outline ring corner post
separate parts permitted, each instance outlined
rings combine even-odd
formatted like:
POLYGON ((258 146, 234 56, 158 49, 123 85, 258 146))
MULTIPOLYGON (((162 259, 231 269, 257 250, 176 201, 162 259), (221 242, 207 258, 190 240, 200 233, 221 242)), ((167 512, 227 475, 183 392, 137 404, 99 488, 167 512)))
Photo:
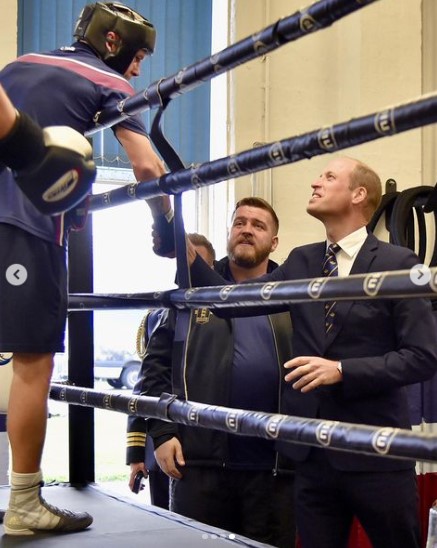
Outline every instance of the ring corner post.
MULTIPOLYGON (((74 405, 69 407, 69 480, 71 484, 87 484, 95 481, 94 409, 74 405)), ((76 386, 94 388, 94 336, 93 311, 69 312, 68 319, 68 329, 69 351, 68 374, 69 383, 76 386)), ((72 233, 69 240, 69 293, 93 293, 93 287, 92 215, 89 215, 85 226, 81 231, 72 233)))

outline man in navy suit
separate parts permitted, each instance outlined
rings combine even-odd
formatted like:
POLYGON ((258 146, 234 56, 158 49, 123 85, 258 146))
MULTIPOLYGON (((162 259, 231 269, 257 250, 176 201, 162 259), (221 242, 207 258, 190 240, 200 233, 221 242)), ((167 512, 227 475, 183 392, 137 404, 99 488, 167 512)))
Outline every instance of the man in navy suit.
MULTIPOLYGON (((369 425, 411 428, 405 386, 432 378, 437 368, 436 327, 429 300, 420 298, 405 299, 376 299, 337 302, 327 317, 324 302, 299 303, 289 306, 293 322, 293 346, 295 358, 285 363, 287 387, 283 395, 283 412, 293 415, 369 425)), ((286 443, 282 443, 282 452, 296 461, 296 520, 303 548, 340 548, 346 546, 353 518, 359 519, 375 548, 418 548, 420 544, 416 475, 413 461, 355 454, 286 443)), ((341 157, 331 160, 324 171, 312 184, 312 194, 306 209, 325 225, 327 241, 295 248, 284 263, 273 272, 256 281, 277 281, 321 277, 327 264, 325 256, 330 244, 339 244, 334 258, 327 261, 334 264, 338 276, 368 272, 408 269, 419 263, 417 256, 408 249, 380 241, 365 229, 381 198, 381 183, 377 174, 363 163, 351 158, 341 157)), ((223 279, 206 267, 189 247, 193 286, 224 284, 223 279)))

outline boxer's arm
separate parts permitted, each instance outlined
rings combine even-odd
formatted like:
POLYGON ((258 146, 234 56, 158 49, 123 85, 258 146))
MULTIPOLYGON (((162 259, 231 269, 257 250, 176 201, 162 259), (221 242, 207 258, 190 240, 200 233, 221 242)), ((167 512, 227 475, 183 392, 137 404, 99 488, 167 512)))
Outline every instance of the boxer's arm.
MULTIPOLYGON (((147 181, 159 178, 166 173, 164 164, 154 151, 150 142, 146 136, 122 127, 117 127, 116 132, 117 139, 119 140, 125 150, 131 164, 135 177, 139 181, 147 181)), ((161 195, 146 200, 154 217, 159 215, 168 213, 171 208, 171 203, 168 195, 161 195)))
MULTIPOLYGON (((166 171, 163 163, 154 151, 148 138, 145 136, 122 127, 116 128, 116 135, 126 152, 131 163, 137 181, 146 181, 160 178, 166 171)), ((157 238, 153 237, 153 248, 155 253, 161 256, 174 257, 174 233, 173 212, 169 195, 161 195, 146 200, 151 210, 153 218, 153 231, 160 236, 157 238)), ((158 186, 156 191, 160 192, 158 186)))
POLYGON ((16 183, 33 204, 44 214, 54 215, 67 211, 76 205, 86 197, 96 176, 96 168, 92 158, 92 149, 85 137, 70 127, 64 126, 55 126, 43 129, 28 115, 15 109, 3 88, 0 88, 0 163, 12 170, 16 183))

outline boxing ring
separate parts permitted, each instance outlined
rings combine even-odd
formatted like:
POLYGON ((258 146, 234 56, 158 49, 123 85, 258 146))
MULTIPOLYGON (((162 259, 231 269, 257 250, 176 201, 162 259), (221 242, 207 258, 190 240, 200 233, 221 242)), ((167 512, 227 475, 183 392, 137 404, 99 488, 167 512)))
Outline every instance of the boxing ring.
MULTIPOLYGON (((69 379, 67 385, 52 383, 50 399, 69 403, 70 437, 70 484, 50 487, 50 501, 56 504, 89 511, 95 519, 92 529, 77 536, 84 545, 94 546, 150 542, 152 546, 168 546, 174 544, 175 534, 179 546, 203 546, 207 538, 211 546, 225 543, 247 546, 265 546, 254 541, 243 539, 170 513, 114 497, 94 484, 93 408, 162 419, 201 428, 214 428, 240 435, 247 435, 373 455, 377 458, 404 458, 432 463, 437 462, 437 436, 406 430, 359 425, 226 408, 179 400, 173 394, 164 394, 158 398, 119 395, 93 390, 93 311, 172 307, 182 314, 200 306, 218 312, 228 309, 237 317, 239 308, 281 312, 292 302, 384 298, 437 297, 436 253, 432 257, 427 284, 415 284, 408 270, 350 276, 346 279, 324 278, 267 284, 197 288, 191 288, 186 257, 181 196, 183 192, 354 146, 437 122, 437 94, 432 94, 328 127, 323 127, 220 159, 187 168, 167 141, 160 127, 161 118, 170 101, 208 80, 297 39, 327 27, 344 17, 371 4, 377 0, 322 0, 209 57, 157 82, 113 108, 95 115, 95 128, 89 135, 113 125, 124 118, 147 109, 157 109, 150 137, 170 169, 169 173, 156 180, 137 183, 90 197, 90 213, 165 194, 174 195, 176 255, 180 289, 138 294, 96 294, 92 292, 92 251, 90 226, 74 236, 70 251, 69 348, 69 379)), ((31 542, 42 540, 48 546, 71 542, 67 537, 39 537, 31 542)), ((424 211, 434 211, 435 191, 430 189, 424 211)), ((19 541, 12 538, 2 541, 6 547, 19 541)), ((0 498, 5 505, 6 491, 0 488, 0 498)))

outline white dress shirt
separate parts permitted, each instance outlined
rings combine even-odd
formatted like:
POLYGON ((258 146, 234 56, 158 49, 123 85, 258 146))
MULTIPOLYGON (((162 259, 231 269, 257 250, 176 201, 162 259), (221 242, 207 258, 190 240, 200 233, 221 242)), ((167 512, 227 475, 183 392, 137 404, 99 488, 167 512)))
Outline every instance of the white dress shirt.
MULTIPOLYGON (((341 277, 348 276, 351 270, 356 257, 368 235, 366 227, 364 226, 348 235, 337 242, 341 249, 337 252, 336 256, 338 265, 338 276, 341 277)), ((328 239, 327 243, 327 247, 332 243, 328 239)))

